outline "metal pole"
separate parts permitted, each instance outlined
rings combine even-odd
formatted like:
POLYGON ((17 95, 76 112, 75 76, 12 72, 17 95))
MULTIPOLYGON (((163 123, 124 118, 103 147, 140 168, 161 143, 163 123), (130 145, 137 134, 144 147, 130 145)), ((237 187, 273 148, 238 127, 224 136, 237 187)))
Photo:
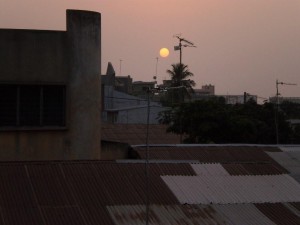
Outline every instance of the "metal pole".
POLYGON ((119 71, 121 77, 122 73, 122 61, 124 60, 120 59, 120 69, 119 67, 120 73, 119 71))
POLYGON ((180 64, 182 64, 182 49, 181 38, 179 43, 180 57, 180 64))
POLYGON ((156 57, 156 63, 155 76, 157 76, 158 63, 158 59, 160 58, 156 57))
POLYGON ((146 157, 145 166, 146 184, 146 213, 145 224, 148 225, 149 223, 149 216, 150 202, 149 193, 150 189, 149 174, 150 170, 149 165, 149 132, 150 114, 150 94, 151 92, 150 87, 147 91, 147 118, 146 137, 146 157))
POLYGON ((279 94, 278 85, 279 83, 277 79, 276 81, 276 114, 275 118, 276 134, 276 142, 278 146, 279 142, 279 127, 278 122, 279 106, 279 94))

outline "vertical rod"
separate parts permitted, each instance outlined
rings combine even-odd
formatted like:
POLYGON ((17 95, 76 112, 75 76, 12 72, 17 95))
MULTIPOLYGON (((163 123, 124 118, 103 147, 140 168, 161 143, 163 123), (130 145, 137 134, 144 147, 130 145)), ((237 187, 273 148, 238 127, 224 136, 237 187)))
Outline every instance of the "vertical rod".
POLYGON ((155 76, 157 76, 158 64, 158 57, 156 57, 156 63, 155 76))
POLYGON ((146 157, 145 166, 146 184, 146 213, 145 224, 148 225, 149 223, 149 217, 150 201, 149 194, 150 189, 149 174, 150 170, 149 165, 149 132, 150 114, 150 91, 151 93, 150 87, 147 91, 147 118, 146 137, 146 157))
POLYGON ((279 106, 279 94, 278 85, 279 83, 277 79, 276 81, 276 110, 275 108, 276 112, 275 111, 276 115, 275 118, 276 134, 276 143, 278 146, 279 142, 279 126, 278 122, 279 106))
POLYGON ((182 64, 182 49, 181 38, 179 43, 180 57, 180 64, 182 64))
POLYGON ((120 71, 120 77, 122 74, 122 61, 124 60, 120 59, 120 69, 119 67, 120 71))

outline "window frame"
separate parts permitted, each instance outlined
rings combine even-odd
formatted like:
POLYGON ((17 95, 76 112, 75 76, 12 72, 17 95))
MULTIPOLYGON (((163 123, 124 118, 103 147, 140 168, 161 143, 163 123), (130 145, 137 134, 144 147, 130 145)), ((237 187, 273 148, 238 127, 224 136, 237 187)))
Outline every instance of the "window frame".
POLYGON ((16 99, 16 115, 15 122, 16 120, 16 125, 0 125, 0 131, 10 131, 43 130, 67 130, 68 112, 67 114, 68 109, 67 100, 67 93, 68 86, 64 83, 22 83, 0 82, 0 86, 5 85, 10 86, 8 85, 15 86, 16 86, 17 90, 16 91, 17 96, 16 99), (35 86, 39 88, 39 99, 40 103, 39 108, 39 125, 20 125, 20 104, 21 106, 20 99, 20 92, 21 88, 27 86, 35 86), (50 86, 57 87, 61 87, 62 89, 62 110, 61 108, 62 118, 61 117, 62 122, 61 125, 47 125, 43 120, 45 113, 43 110, 45 109, 45 105, 43 104, 44 98, 43 94, 44 92, 44 88, 47 87, 52 87, 50 86))

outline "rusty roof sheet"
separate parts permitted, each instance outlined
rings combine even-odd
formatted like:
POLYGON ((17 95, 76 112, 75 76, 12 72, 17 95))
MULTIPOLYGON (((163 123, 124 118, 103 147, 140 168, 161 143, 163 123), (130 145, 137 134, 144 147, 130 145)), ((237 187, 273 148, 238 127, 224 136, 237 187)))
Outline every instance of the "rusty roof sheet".
POLYGON ((271 220, 275 222, 276 224, 281 225, 299 225, 300 223, 300 216, 295 214, 282 204, 280 203, 276 203, 278 204, 256 204, 256 207, 263 213, 271 220))
MULTIPOLYGON (((150 205, 149 216, 149 224, 163 225, 168 224, 176 224, 180 225, 185 224, 191 225, 208 224, 216 224, 228 225, 232 224, 224 215, 220 214, 211 206, 187 205, 150 205)), ((132 205, 128 206, 109 206, 108 210, 116 225, 141 224, 145 224, 145 206, 139 205, 132 205)))
MULTIPOLYGON (((102 124, 101 133, 101 140, 108 141, 116 142, 127 143, 131 145, 137 145, 146 144, 146 138, 147 124, 102 124)), ((180 144, 180 137, 181 136, 166 132, 167 127, 164 125, 157 125, 149 124, 149 144, 180 144)))
MULTIPOLYGON (((48 161, 46 162, 0 162, 0 224, 7 225, 23 224, 59 225, 79 224, 90 225, 103 224, 107 225, 122 224, 141 224, 145 215, 146 188, 145 163, 123 163, 99 161, 68 161, 62 162, 48 161)), ((296 221, 295 215, 300 215, 299 184, 288 175, 270 176, 231 176, 221 164, 157 163, 152 162, 149 166, 150 170, 149 180, 150 188, 149 196, 151 205, 150 218, 155 221, 162 221, 156 224, 230 224, 236 225, 247 224, 251 215, 264 221, 269 221, 263 214, 267 215, 274 213, 280 214, 282 210, 285 217, 284 221, 296 221), (246 202, 278 201, 291 203, 276 207, 272 204, 263 205, 263 209, 259 208, 259 212, 246 202), (185 205, 180 203, 183 198, 189 200, 194 205, 185 205), (242 202, 234 207, 226 203, 242 202), (219 205, 210 203, 224 203, 223 208, 219 205), (204 202, 207 204, 198 205, 199 202, 204 202), (248 209, 249 215, 243 214, 248 209)))
MULTIPOLYGON (((93 161, 81 162, 50 162, 30 162, 0 163, 0 223, 5 221, 4 225, 17 224, 57 224, 55 225, 64 224, 99 224, 99 222, 109 225, 114 223, 107 211, 106 205, 133 204, 145 204, 145 165, 140 163, 138 164, 129 164, 110 162, 93 161)), ((179 202, 160 177, 162 175, 183 175, 187 176, 196 175, 190 164, 162 164, 154 163, 150 165, 150 200, 155 204, 178 204, 179 202)))
POLYGON ((243 163, 239 163, 231 164, 233 163, 226 164, 222 164, 222 165, 229 174, 234 175, 277 175, 287 173, 289 172, 276 163, 247 163, 241 164, 243 163))
MULTIPOLYGON (((287 173, 289 172, 266 153, 278 154, 282 153, 280 150, 274 147, 242 146, 193 146, 183 146, 179 145, 177 146, 151 146, 149 149, 149 158, 153 160, 197 160, 203 163, 221 163, 230 175, 273 175, 287 173)), ((137 154, 139 158, 144 159, 146 158, 146 147, 134 147, 134 150, 137 154)))
POLYGON ((260 224, 269 225, 276 225, 276 223, 275 223, 267 217, 253 204, 232 204, 228 205, 213 205, 213 208, 219 213, 224 215, 230 220, 232 224, 243 225, 262 225, 260 224))
MULTIPOLYGON (((220 225, 218 224, 227 225, 255 225, 259 224, 268 225, 285 225, 290 224, 294 225, 299 224, 299 211, 294 211, 289 208, 292 207, 292 203, 288 204, 274 203, 262 203, 258 204, 239 204, 221 205, 217 204, 203 205, 149 205, 149 224, 163 225, 168 224, 176 224, 180 225, 185 224, 192 225, 207 224, 220 225)), ((141 224, 145 224, 146 210, 145 205, 122 205, 116 206, 107 206, 107 209, 115 225, 141 224)))
POLYGON ((231 204, 240 203, 285 202, 300 202, 300 184, 288 175, 273 175, 271 176, 195 176, 162 176, 162 178, 173 192, 181 204, 231 204))
MULTIPOLYGON (((199 160, 200 162, 211 163, 230 163, 253 162, 273 162, 272 158, 270 158, 266 152, 273 148, 269 147, 231 146, 195 146, 191 145, 191 146, 186 145, 184 146, 179 145, 175 146, 151 146, 150 151, 150 159, 172 159, 176 160, 180 159, 185 160, 199 160)), ((134 149, 138 154, 141 158, 145 158, 146 147, 135 147, 134 149)))

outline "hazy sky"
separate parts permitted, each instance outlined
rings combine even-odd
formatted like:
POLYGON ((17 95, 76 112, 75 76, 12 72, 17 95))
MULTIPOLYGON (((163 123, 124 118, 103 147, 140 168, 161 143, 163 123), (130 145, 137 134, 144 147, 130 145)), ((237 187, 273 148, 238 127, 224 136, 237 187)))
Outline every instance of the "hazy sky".
POLYGON ((179 33, 184 38, 195 43, 198 48, 183 48, 183 62, 189 66, 190 71, 194 73, 194 79, 198 87, 207 84, 215 84, 216 94, 241 94, 245 91, 263 97, 273 96, 276 92, 276 79, 288 83, 297 83, 297 86, 279 85, 279 91, 284 96, 300 96, 300 0, 50 0, 0 0, 0 28, 15 28, 36 29, 65 30, 65 9, 78 9, 96 11, 102 13, 102 73, 106 72, 107 63, 112 62, 117 74, 120 75, 120 62, 122 58, 121 75, 131 75, 135 81, 151 81, 156 72, 156 60, 158 56, 157 73, 159 81, 169 78, 165 71, 170 68, 171 64, 179 62, 179 51, 173 51, 174 46, 178 44, 178 40, 172 36, 179 33), (163 47, 167 47, 170 51, 169 57, 165 58, 159 57, 159 50, 163 47))

